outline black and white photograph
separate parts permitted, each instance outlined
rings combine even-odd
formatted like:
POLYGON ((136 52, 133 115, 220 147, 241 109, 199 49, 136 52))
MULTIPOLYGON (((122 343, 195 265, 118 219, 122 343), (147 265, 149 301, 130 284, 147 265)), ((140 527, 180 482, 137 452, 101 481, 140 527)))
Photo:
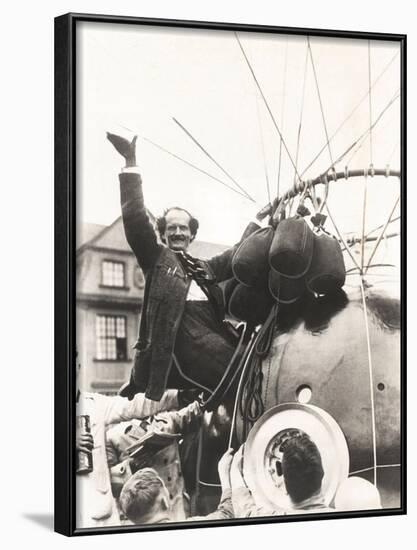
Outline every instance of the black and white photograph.
POLYGON ((73 277, 73 335, 70 341, 68 372, 73 460, 69 462, 73 499, 72 530, 78 534, 213 525, 401 514, 405 507, 403 296, 404 125, 404 35, 344 32, 80 16, 68 20, 56 19, 56 37, 71 25, 73 117, 72 169, 73 277))

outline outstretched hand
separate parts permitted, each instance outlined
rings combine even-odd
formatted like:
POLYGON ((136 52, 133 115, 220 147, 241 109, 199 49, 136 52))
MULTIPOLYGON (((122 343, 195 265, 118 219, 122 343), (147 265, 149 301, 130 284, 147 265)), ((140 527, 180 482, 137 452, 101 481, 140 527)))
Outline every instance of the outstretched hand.
POLYGON ((126 161, 126 166, 136 166, 136 145, 137 135, 135 135, 131 141, 125 138, 118 135, 107 132, 107 138, 112 144, 118 153, 124 157, 126 161))

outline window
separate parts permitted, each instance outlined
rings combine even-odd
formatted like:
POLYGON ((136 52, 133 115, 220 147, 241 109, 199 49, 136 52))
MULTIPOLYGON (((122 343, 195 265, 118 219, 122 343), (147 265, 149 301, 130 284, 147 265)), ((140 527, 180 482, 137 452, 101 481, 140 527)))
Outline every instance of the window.
POLYGON ((127 360, 127 355, 126 321, 126 317, 122 316, 104 315, 96 315, 96 358, 99 360, 127 360))
POLYGON ((106 286, 123 288, 125 285, 125 265, 123 262, 119 262, 104 260, 102 263, 102 285, 106 286))

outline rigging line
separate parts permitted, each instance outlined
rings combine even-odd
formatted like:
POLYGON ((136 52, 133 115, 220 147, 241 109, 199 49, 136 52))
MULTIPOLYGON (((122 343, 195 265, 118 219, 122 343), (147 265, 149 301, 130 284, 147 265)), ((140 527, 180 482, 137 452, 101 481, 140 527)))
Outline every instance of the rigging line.
POLYGON ((377 450, 376 445, 376 431, 375 408, 374 400, 373 381, 373 369, 371 348, 370 341, 370 337, 368 321, 368 314, 366 302, 363 282, 363 278, 360 276, 360 281, 365 324, 367 347, 368 358, 370 391, 371 403, 372 436, 373 456, 374 485, 377 486, 377 459, 376 454, 377 450))
POLYGON ((219 164, 212 156, 182 124, 173 116, 172 119, 186 134, 199 148, 227 177, 253 202, 256 202, 239 183, 219 164))
MULTIPOLYGON (((368 264, 371 264, 371 262, 375 254, 384 235, 393 215, 398 204, 400 199, 400 195, 399 195, 396 200, 394 205, 386 222, 376 242, 373 250, 369 259, 368 264)), ((368 267, 365 271, 365 275, 366 274, 368 267)))
POLYGON ((326 202, 325 206, 329 217, 335 229, 340 241, 341 241, 352 260, 356 267, 360 270, 360 268, 350 249, 347 245, 340 231, 337 226, 329 208, 327 201, 326 202))
POLYGON ((182 370, 178 361, 174 353, 173 352, 172 357, 173 361, 181 377, 188 382, 192 384, 192 386, 196 386, 205 391, 210 394, 212 391, 211 389, 201 384, 187 376, 182 370))
MULTIPOLYGON (((373 233, 377 231, 383 227, 384 227, 384 224, 382 224, 369 231, 366 235, 366 237, 368 237, 373 233)), ((389 223, 393 223, 398 220, 401 219, 401 216, 398 216, 389 220, 389 223)))
POLYGON ((303 116, 305 100, 305 93, 307 76, 308 68, 308 41, 307 43, 305 56, 304 69, 303 81, 302 92, 302 97, 300 113, 300 117, 297 135, 296 159, 295 162, 296 166, 296 170, 294 174, 294 184, 296 181, 296 174, 298 166, 299 154, 300 142, 303 116))
POLYGON ((263 160, 264 172, 265 173, 266 185, 268 200, 269 203, 271 203, 271 197, 269 180, 266 160, 265 149, 263 135, 259 105, 258 98, 256 95, 256 102, 258 122, 260 137, 263 160))
MULTIPOLYGON (((354 239, 350 238, 346 240, 346 241, 349 247, 351 248, 357 244, 361 242, 361 238, 356 238, 354 239)), ((383 236, 384 239, 388 239, 396 237, 401 235, 401 233, 399 232, 394 232, 390 233, 386 233, 384 237, 383 236)), ((377 241, 378 237, 377 236, 371 237, 365 235, 365 240, 366 242, 370 242, 377 241)), ((369 266, 369 262, 368 262, 365 274, 369 266)), ((390 220, 389 224, 390 223, 394 222, 394 220, 390 220)), ((346 249, 342 248, 342 252, 346 249)))
MULTIPOLYGON (((346 164, 348 166, 353 158, 357 153, 363 146, 366 141, 366 138, 371 128, 367 128, 345 151, 338 157, 334 163, 335 166, 342 161, 345 156, 357 146, 357 148, 349 159, 346 164)), ((400 91, 398 90, 391 100, 388 103, 378 116, 373 123, 372 130, 377 125, 387 111, 395 102, 400 96, 400 91)), ((329 170, 333 167, 331 167, 327 170, 329 170)))
POLYGON ((362 216, 362 228, 361 251, 361 273, 363 273, 364 266, 365 248, 365 229, 366 217, 367 195, 367 189, 368 177, 367 172, 364 178, 363 189, 363 193, 362 216))
POLYGON ((259 334, 254 332, 251 337, 250 347, 244 364, 242 370, 240 377, 236 394, 233 412, 229 437, 228 444, 227 448, 231 448, 235 427, 236 423, 238 403, 239 402, 242 386, 243 381, 246 374, 246 371, 251 359, 253 351, 257 342, 259 334))
POLYGON ((315 81, 319 102, 323 124, 327 141, 326 141, 330 159, 332 167, 334 166, 332 153, 330 145, 330 141, 326 122, 325 117, 319 85, 313 56, 311 45, 309 36, 307 37, 309 53, 315 81))
POLYGON ((369 92, 368 96, 369 102, 368 101, 369 107, 369 126, 371 130, 369 134, 370 152, 370 161, 371 167, 373 164, 373 156, 372 121, 372 102, 371 79, 371 44, 369 39, 368 41, 368 86, 369 92))
POLYGON ((233 187, 209 173, 190 162, 181 157, 174 153, 166 149, 158 144, 147 138, 142 136, 141 139, 149 143, 160 150, 182 162, 187 165, 202 173, 225 186, 227 188, 245 198, 248 200, 252 200, 246 195, 237 190, 233 187))
POLYGON ((198 437, 197 451, 196 462, 196 476, 197 494, 200 485, 211 487, 221 487, 221 484, 209 483, 200 480, 200 470, 202 457, 203 437, 203 425, 200 426, 198 437))
POLYGON ((300 178, 296 166, 281 132, 264 94, 248 58, 238 36, 237 32, 234 32, 235 36, 242 53, 258 89, 276 130, 278 133, 283 145, 285 150, 292 165, 296 171, 298 178, 300 178))
POLYGON ((389 156, 388 157, 387 163, 388 165, 390 164, 393 157, 400 144, 400 140, 398 140, 391 152, 389 156))
MULTIPOLYGON (((284 62, 284 73, 282 89, 282 99, 281 116, 281 120, 282 130, 284 130, 284 124, 285 102, 285 98, 287 73, 288 51, 288 38, 286 42, 284 62)), ((277 183, 277 191, 276 196, 279 197, 280 180, 281 172, 282 150, 282 138, 280 139, 279 156, 278 166, 277 183)))
MULTIPOLYGON (((363 147, 366 143, 368 134, 370 130, 369 127, 357 140, 355 144, 355 148, 348 160, 347 159, 346 165, 349 165, 358 153, 363 147)), ((399 91, 392 99, 386 107, 388 109, 400 96, 399 91)), ((381 127, 377 130, 383 131, 381 130, 388 124, 384 124, 386 125, 381 127)), ((378 120, 373 123, 373 128, 375 128, 376 124, 378 120)), ((381 112, 380 115, 386 114, 381 112)), ((389 123, 389 119, 385 122, 389 123)), ((354 148, 352 147, 349 149, 351 150, 354 148)))
MULTIPOLYGON (((334 139, 339 132, 352 117, 368 96, 369 90, 364 95, 349 114, 339 125, 331 136, 330 141, 334 139)), ((398 51, 389 62, 383 70, 373 82, 371 88, 375 87, 375 86, 385 73, 394 61, 399 54, 398 51)), ((301 173, 301 178, 306 173, 309 168, 313 165, 327 147, 327 141, 317 154, 301 173)))
MULTIPOLYGON (((349 472, 349 476, 358 475, 356 474, 363 473, 373 470, 375 468, 372 466, 370 467, 369 467, 358 470, 351 472, 349 472)), ((393 468, 402 467, 402 465, 400 464, 384 464, 382 465, 377 465, 377 468, 393 468)))
MULTIPOLYGON (((372 104, 371 81, 371 57, 370 40, 368 40, 368 87, 369 93, 368 97, 369 101, 368 103, 369 107, 369 129, 370 127, 369 135, 370 157, 370 166, 373 167, 373 157, 372 134, 372 104)), ((363 197, 362 220, 362 229, 361 252, 361 271, 363 274, 365 255, 365 230, 366 218, 367 196, 368 178, 366 173, 364 178, 363 187, 363 197)))
MULTIPOLYGON (((383 238, 385 240, 396 237, 401 235, 401 234, 398 230, 397 232, 387 233, 386 232, 383 238)), ((369 242, 376 241, 377 239, 377 237, 370 237, 365 239, 369 242)))
MULTIPOLYGON (((368 268, 383 267, 391 267, 395 268, 396 266, 393 264, 383 263, 379 263, 381 264, 376 264, 368 265, 368 268)), ((360 268, 358 268, 354 267, 346 271, 346 275, 360 275, 360 268), (357 269, 359 273, 354 273, 357 269)), ((384 273, 376 274, 374 273, 371 275, 376 276, 374 275, 386 276, 386 274, 384 273)))

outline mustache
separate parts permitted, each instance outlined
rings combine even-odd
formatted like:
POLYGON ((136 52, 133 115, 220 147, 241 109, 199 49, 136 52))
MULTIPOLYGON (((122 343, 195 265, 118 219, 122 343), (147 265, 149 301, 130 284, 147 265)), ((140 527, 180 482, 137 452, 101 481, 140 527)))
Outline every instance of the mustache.
POLYGON ((171 241, 185 241, 185 237, 183 236, 174 235, 174 236, 169 237, 171 241))

